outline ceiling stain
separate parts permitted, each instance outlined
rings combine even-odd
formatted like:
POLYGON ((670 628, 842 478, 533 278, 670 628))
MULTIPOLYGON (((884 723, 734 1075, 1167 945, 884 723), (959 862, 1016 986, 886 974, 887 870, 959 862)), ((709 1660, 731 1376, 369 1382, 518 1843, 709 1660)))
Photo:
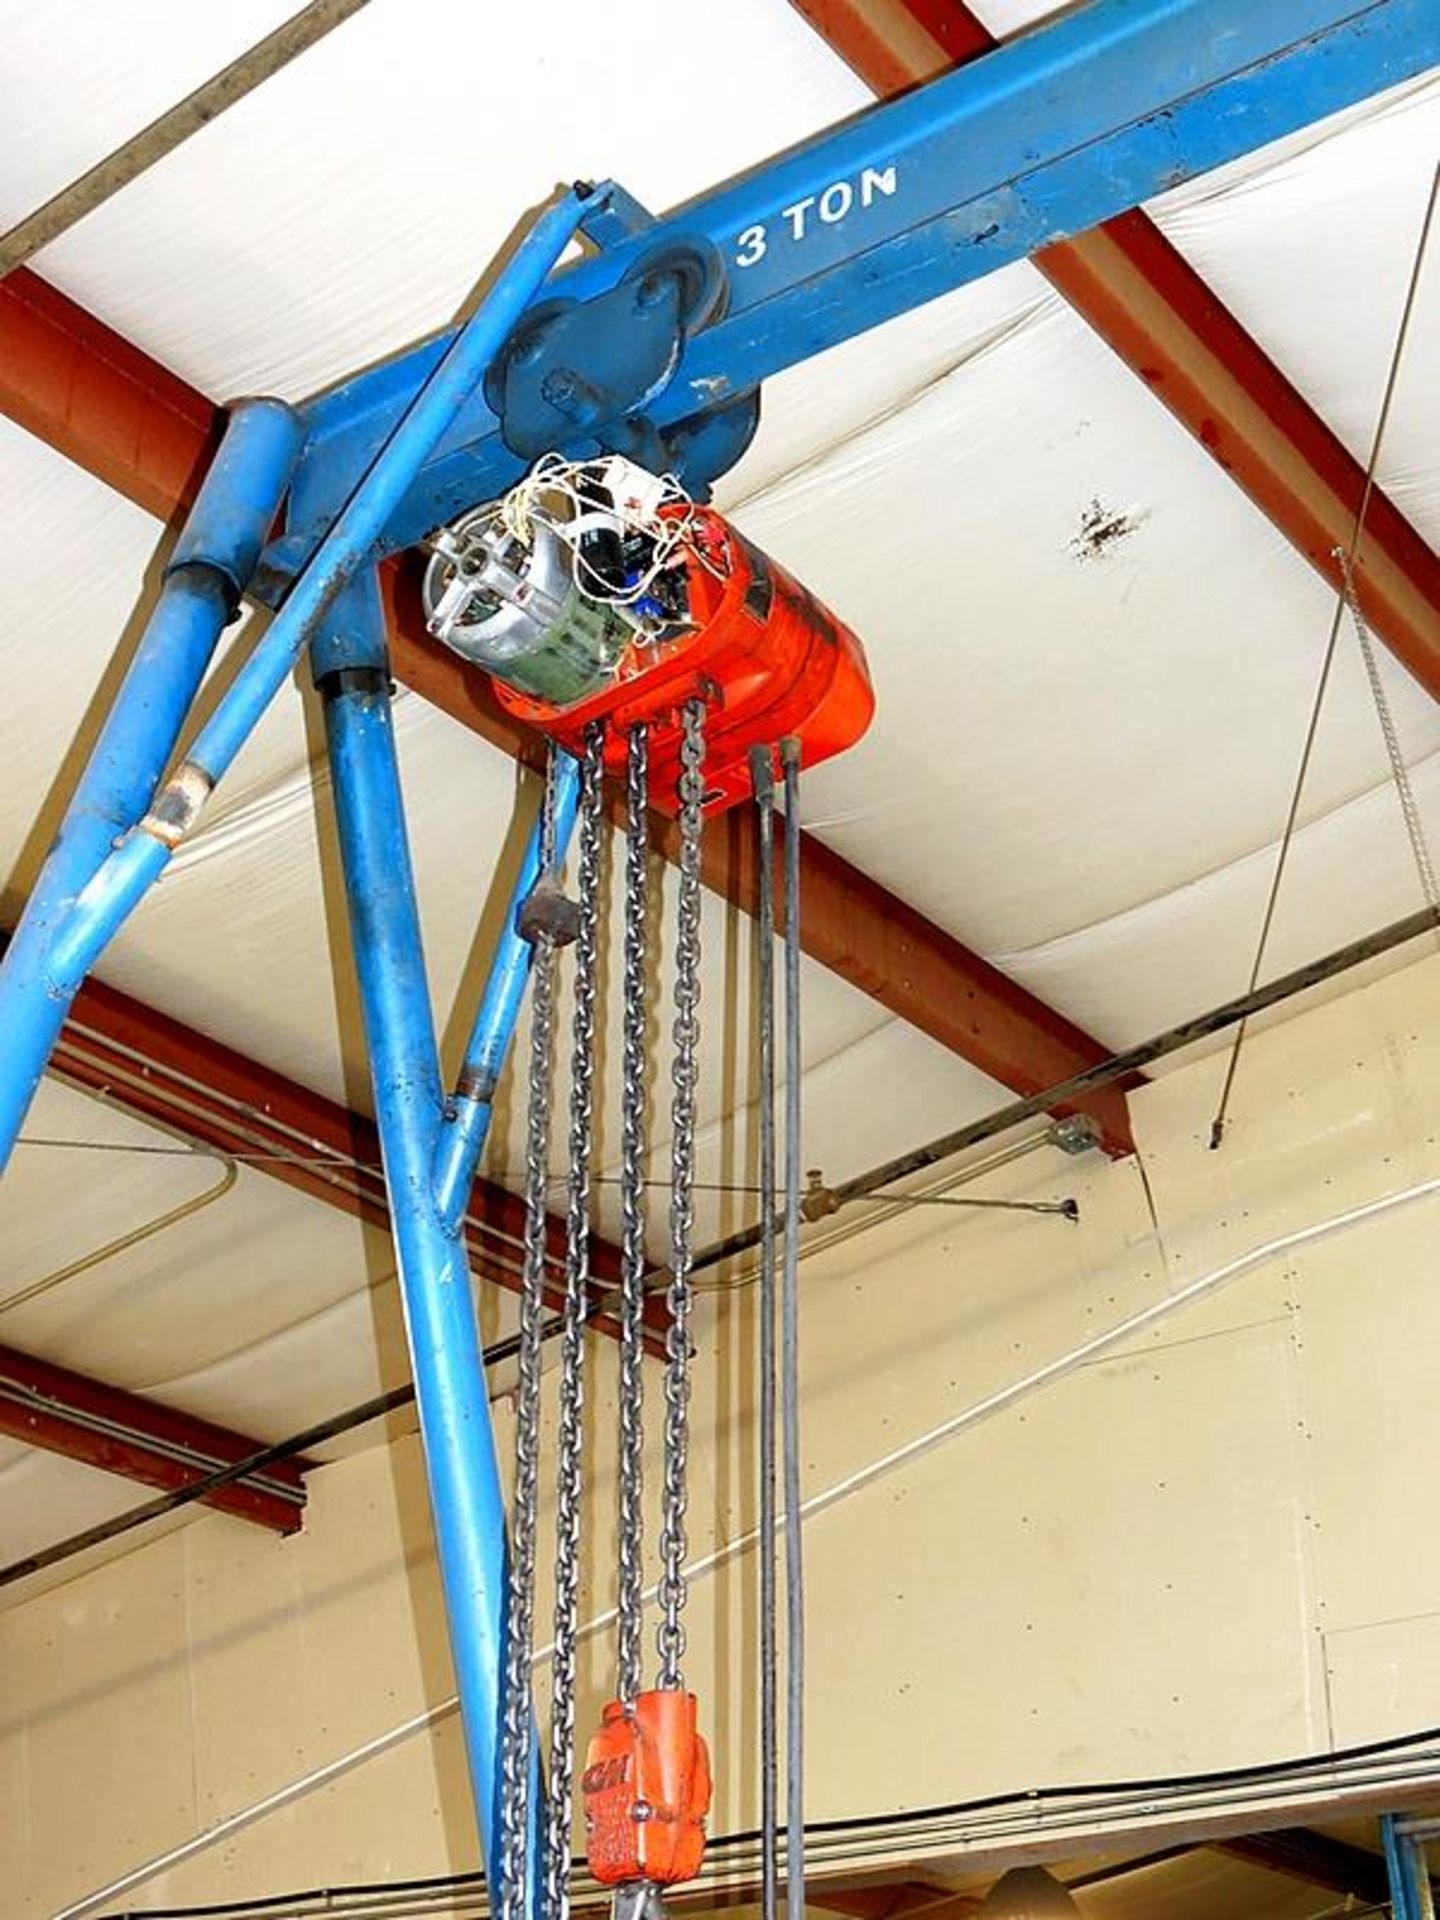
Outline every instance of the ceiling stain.
POLYGON ((1082 512, 1078 532, 1070 544, 1070 550, 1080 561, 1093 561, 1104 557, 1118 544, 1126 540, 1138 530, 1147 515, 1135 509, 1124 510, 1108 508, 1096 495, 1082 512))

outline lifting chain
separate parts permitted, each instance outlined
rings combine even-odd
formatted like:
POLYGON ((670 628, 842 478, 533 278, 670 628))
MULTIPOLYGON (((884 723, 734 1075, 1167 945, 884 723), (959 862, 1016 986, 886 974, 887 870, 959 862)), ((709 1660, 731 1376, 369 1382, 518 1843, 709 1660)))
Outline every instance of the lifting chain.
MULTIPOLYGON (((530 1673, 532 1659, 538 1494, 542 1321, 546 1257, 546 1194, 550 1143, 556 940, 539 926, 532 933, 531 1022, 525 1174, 524 1260, 520 1304, 515 1460, 500 1757, 500 1810, 502 1881, 498 1903, 501 1920, 524 1920, 527 1913, 527 1858, 534 1760, 530 1673)), ((555 748, 548 758, 542 809, 539 884, 555 887, 555 748)))
POLYGON ((646 1261, 644 1191, 647 1118, 646 1043, 649 1006, 647 955, 649 908, 648 771, 648 729, 641 724, 633 729, 628 740, 623 971, 623 1046, 621 1174, 622 1242, 622 1295, 619 1376, 619 1456, 617 1690, 620 1701, 632 1705, 643 1685, 643 1383, 642 1350, 646 1261))
MULTIPOLYGON (((554 759, 546 776, 539 878, 519 922, 534 946, 525 1173, 526 1211, 516 1421, 516 1463, 501 1739, 501 1920, 569 1920, 583 1461, 585 1331, 590 1302, 589 1248, 602 827, 603 729, 597 725, 585 737, 579 803, 578 902, 565 901, 556 871, 554 759), (549 1799, 538 1862, 529 1856, 538 1787, 530 1680, 534 1633, 541 1383, 557 948, 572 932, 575 942, 574 1022, 567 1147, 569 1167, 562 1352, 558 1383, 557 1532, 549 1799)), ((700 981, 700 866, 705 702, 685 706, 678 791, 679 861, 672 1064, 670 1245, 656 1691, 643 1692, 643 1384, 647 1024, 649 1011, 648 736, 642 727, 630 734, 627 759, 621 1198, 623 1220, 619 1444, 619 1693, 592 1748, 585 1780, 587 1831, 607 1834, 600 1853, 617 1870, 617 1914, 659 1915, 661 1886, 694 1875, 704 1846, 703 1823, 710 1793, 708 1757, 683 1680, 687 1485, 700 981)))
POLYGON ((602 724, 590 726, 585 737, 579 808, 578 878, 579 912, 575 946, 573 1036, 569 1129, 569 1184, 557 1457, 557 1538, 549 1798, 545 1871, 547 1920, 567 1920, 569 1909, 575 1731, 580 1527, 583 1481, 584 1356, 589 1284, 589 1241, 600 877, 602 724))
POLYGON ((690 1380, 690 1334, 693 1198, 696 1142, 700 977, 700 846, 705 704, 697 698, 684 707, 679 788, 679 876, 673 1028, 669 1326, 666 1344, 664 1482, 662 1509, 658 1687, 671 1690, 683 1689, 682 1665, 686 1641, 681 1615, 687 1598, 685 1574, 690 1380))
POLYGON ((598 1881, 615 1889, 614 1920, 665 1920, 664 1887, 692 1878, 701 1864, 711 1785, 708 1749, 697 1727, 697 1704, 683 1680, 690 1329, 700 950, 699 840, 703 797, 704 701, 684 707, 678 792, 680 840, 673 1037, 669 1329, 667 1333, 659 1597, 659 1676, 654 1690, 643 1690, 642 1460, 644 1439, 641 1376, 645 1261, 643 1200, 645 1153, 648 990, 648 739, 642 730, 631 734, 627 759, 624 1059, 622 1154, 622 1342, 620 1370, 618 1697, 608 1703, 588 1750, 584 1786, 588 1859, 598 1881))

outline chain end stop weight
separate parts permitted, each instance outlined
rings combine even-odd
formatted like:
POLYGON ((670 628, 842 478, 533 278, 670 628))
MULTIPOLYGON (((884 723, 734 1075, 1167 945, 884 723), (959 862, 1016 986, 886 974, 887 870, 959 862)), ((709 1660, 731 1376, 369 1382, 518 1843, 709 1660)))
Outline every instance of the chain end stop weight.
POLYGON ((612 1701, 605 1708, 600 1729, 590 1742, 582 1781, 588 1865, 598 1881, 611 1887, 638 1881, 666 1887, 693 1878, 702 1863, 712 1786, 708 1747, 697 1730, 696 1696, 678 1687, 641 1692, 632 1702, 612 1701))
POLYGON ((541 875, 518 909, 515 925, 520 937, 532 943, 542 936, 548 937, 557 948, 573 944, 580 933, 581 911, 579 903, 566 894, 559 880, 551 873, 541 875))

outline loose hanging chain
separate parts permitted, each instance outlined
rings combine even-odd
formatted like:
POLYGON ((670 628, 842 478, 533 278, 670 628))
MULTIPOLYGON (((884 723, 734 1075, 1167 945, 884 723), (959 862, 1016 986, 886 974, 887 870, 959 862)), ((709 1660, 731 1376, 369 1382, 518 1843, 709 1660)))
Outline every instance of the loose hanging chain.
POLYGON ((1336 549, 1336 557, 1341 565, 1344 596, 1356 633, 1384 741, 1393 780, 1426 904, 1433 909, 1440 905, 1440 892, 1423 822, 1400 744, 1391 708, 1381 678, 1371 635, 1356 595, 1351 564, 1343 549, 1336 549))
POLYGON ((573 1039, 569 1127, 569 1194, 557 1459, 557 1531, 552 1704, 546 1860, 546 1920, 567 1920, 569 1909, 576 1701, 576 1659, 579 1598, 579 1555, 583 1468, 584 1363, 589 1277, 590 1181, 592 1151, 601 829, 601 753, 605 729, 597 722, 585 734, 579 809, 578 878, 579 914, 575 945, 573 1039))
POLYGON ((700 842, 705 703, 698 698, 685 704, 682 721, 679 828, 680 832, 672 1109, 671 1282, 667 1296, 671 1319, 667 1340, 664 1496, 662 1510, 658 1687, 680 1690, 686 1638, 681 1616, 686 1600, 688 1427, 693 1199, 697 1107, 700 932, 700 842))
POLYGON ((648 728, 641 724, 630 732, 628 747, 624 918, 621 1188, 622 1230, 622 1294, 619 1384, 618 1536, 619 1558, 617 1649, 618 1697, 632 1704, 643 1686, 643 1341, 644 1281, 647 1268, 645 1240, 646 1047, 649 994, 647 959, 649 900, 648 783, 648 728))
MULTIPOLYGON (((542 931, 535 935, 532 973, 523 1270, 520 1300, 516 1442, 500 1759, 501 1786, 500 1807, 502 1881, 498 1903, 501 1920, 522 1920, 527 1908, 527 1842, 530 1824, 533 1741, 530 1673, 533 1643, 541 1386, 541 1343, 546 1254, 546 1197, 550 1133, 556 947, 552 936, 542 931)), ((555 865, 555 748, 550 747, 541 815, 540 875, 551 876, 555 865)))

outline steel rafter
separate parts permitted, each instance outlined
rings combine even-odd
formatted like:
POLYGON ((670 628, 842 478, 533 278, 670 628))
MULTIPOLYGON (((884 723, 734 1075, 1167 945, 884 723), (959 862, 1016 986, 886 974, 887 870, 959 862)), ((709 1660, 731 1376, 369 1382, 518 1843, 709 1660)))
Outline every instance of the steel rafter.
MULTIPOLYGON (((219 430, 220 410, 69 299, 23 268, 0 284, 0 406, 15 419, 150 512, 169 520, 192 496, 219 430)), ((1106 1055, 1101 1045, 925 918, 806 835, 802 845, 802 940, 807 952, 892 1012, 1016 1091, 1034 1092, 1097 1063, 1106 1055)), ((381 577, 390 617, 391 663, 397 677, 492 744, 520 758, 538 759, 544 748, 498 709, 482 676, 425 634, 412 567, 390 564, 381 577)), ((749 908, 754 898, 754 848, 723 819, 708 830, 703 854, 705 882, 728 900, 749 908)), ((1111 1088, 1085 1108, 1099 1121, 1108 1150, 1123 1153, 1133 1148, 1123 1093, 1111 1088)), ((662 851, 669 843, 670 825, 656 816, 653 837, 662 851)))
MULTIPOLYGON (((0 1345, 0 1435, 166 1492, 182 1488, 207 1471, 247 1458, 259 1450, 261 1442, 9 1347, 0 1345)), ((204 1504, 285 1535, 300 1529, 305 1503, 303 1472, 314 1463, 288 1460, 204 1496, 204 1504)))
MULTIPOLYGON (((78 993, 51 1065, 64 1079, 103 1095, 108 1102, 159 1123, 337 1209, 384 1229, 389 1223, 378 1137, 373 1122, 98 980, 88 980, 78 993)), ((525 1211, 518 1198, 489 1180, 475 1181, 462 1229, 472 1271, 516 1291, 525 1211)), ((546 1227, 550 1304, 559 1306, 563 1296, 565 1224, 552 1214, 546 1227)), ((619 1251, 598 1235, 591 1242, 592 1283, 597 1298, 619 1283, 619 1251)), ((655 1353, 666 1321, 658 1298, 650 1307, 655 1353)), ((601 1332, 616 1333, 616 1321, 604 1314, 593 1323, 601 1332)))
MULTIPOLYGON (((1334 552, 1348 550, 1367 482, 1364 469, 1253 337, 1146 214, 1136 209, 1032 256, 1038 269, 1135 372, 1317 572, 1338 591, 1342 578, 1334 552)), ((992 50, 999 44, 962 0, 791 0, 826 41, 880 97, 892 96, 992 50)), ((1423 687, 1440 698, 1440 558, 1380 487, 1371 490, 1354 567, 1356 593, 1372 626, 1423 687)))

